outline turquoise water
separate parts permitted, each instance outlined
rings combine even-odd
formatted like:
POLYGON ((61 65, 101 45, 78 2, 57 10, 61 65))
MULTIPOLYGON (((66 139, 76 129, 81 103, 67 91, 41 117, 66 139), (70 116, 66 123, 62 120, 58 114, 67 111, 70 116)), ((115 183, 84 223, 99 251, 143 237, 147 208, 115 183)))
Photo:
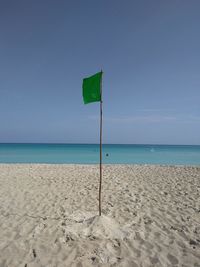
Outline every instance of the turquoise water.
MULTIPOLYGON (((0 163, 71 163, 90 164, 99 163, 99 145, 93 144, 0 144, 0 163)), ((191 165, 200 165, 200 146, 169 145, 110 145, 103 145, 103 163, 109 164, 111 163, 134 164, 150 164, 191 165)))

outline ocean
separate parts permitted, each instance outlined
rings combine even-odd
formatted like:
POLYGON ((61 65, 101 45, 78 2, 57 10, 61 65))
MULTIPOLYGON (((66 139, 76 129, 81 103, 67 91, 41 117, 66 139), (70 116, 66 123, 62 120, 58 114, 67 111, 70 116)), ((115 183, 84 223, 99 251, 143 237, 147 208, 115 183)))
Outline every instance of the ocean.
MULTIPOLYGON (((83 164, 94 164, 99 163, 99 144, 0 144, 0 163, 52 163, 61 164, 65 163, 70 164, 70 163, 83 164)), ((189 165, 200 165, 200 146, 190 145, 131 145, 109 144, 105 144, 103 147, 103 164, 144 164, 189 165)))

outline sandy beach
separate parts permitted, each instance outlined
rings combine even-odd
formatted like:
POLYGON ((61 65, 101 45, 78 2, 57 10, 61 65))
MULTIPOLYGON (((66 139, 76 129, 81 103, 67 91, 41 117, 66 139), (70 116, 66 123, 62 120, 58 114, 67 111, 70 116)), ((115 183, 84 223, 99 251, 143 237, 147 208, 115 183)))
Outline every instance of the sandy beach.
POLYGON ((98 217, 98 189, 99 165, 59 165, 37 164, 0 164, 0 267, 25 267, 102 266, 160 267, 164 266, 189 267, 200 267, 200 167, 137 165, 109 165, 103 166, 103 189, 102 200, 103 216, 98 217))

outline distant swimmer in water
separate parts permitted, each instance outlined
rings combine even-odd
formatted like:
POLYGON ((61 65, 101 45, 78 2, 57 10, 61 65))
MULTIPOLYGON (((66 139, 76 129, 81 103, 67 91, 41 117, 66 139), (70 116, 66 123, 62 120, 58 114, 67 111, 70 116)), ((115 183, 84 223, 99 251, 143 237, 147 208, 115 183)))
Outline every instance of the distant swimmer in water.
POLYGON ((106 157, 110 156, 108 155, 110 154, 106 153, 106 157))

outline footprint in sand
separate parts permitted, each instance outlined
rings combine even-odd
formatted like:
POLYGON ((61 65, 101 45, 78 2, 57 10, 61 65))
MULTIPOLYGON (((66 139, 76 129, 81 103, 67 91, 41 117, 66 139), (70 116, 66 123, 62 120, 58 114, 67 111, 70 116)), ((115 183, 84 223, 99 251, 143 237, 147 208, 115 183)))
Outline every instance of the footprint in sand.
POLYGON ((170 254, 168 254, 167 257, 171 264, 173 265, 177 265, 179 262, 176 257, 170 254))

